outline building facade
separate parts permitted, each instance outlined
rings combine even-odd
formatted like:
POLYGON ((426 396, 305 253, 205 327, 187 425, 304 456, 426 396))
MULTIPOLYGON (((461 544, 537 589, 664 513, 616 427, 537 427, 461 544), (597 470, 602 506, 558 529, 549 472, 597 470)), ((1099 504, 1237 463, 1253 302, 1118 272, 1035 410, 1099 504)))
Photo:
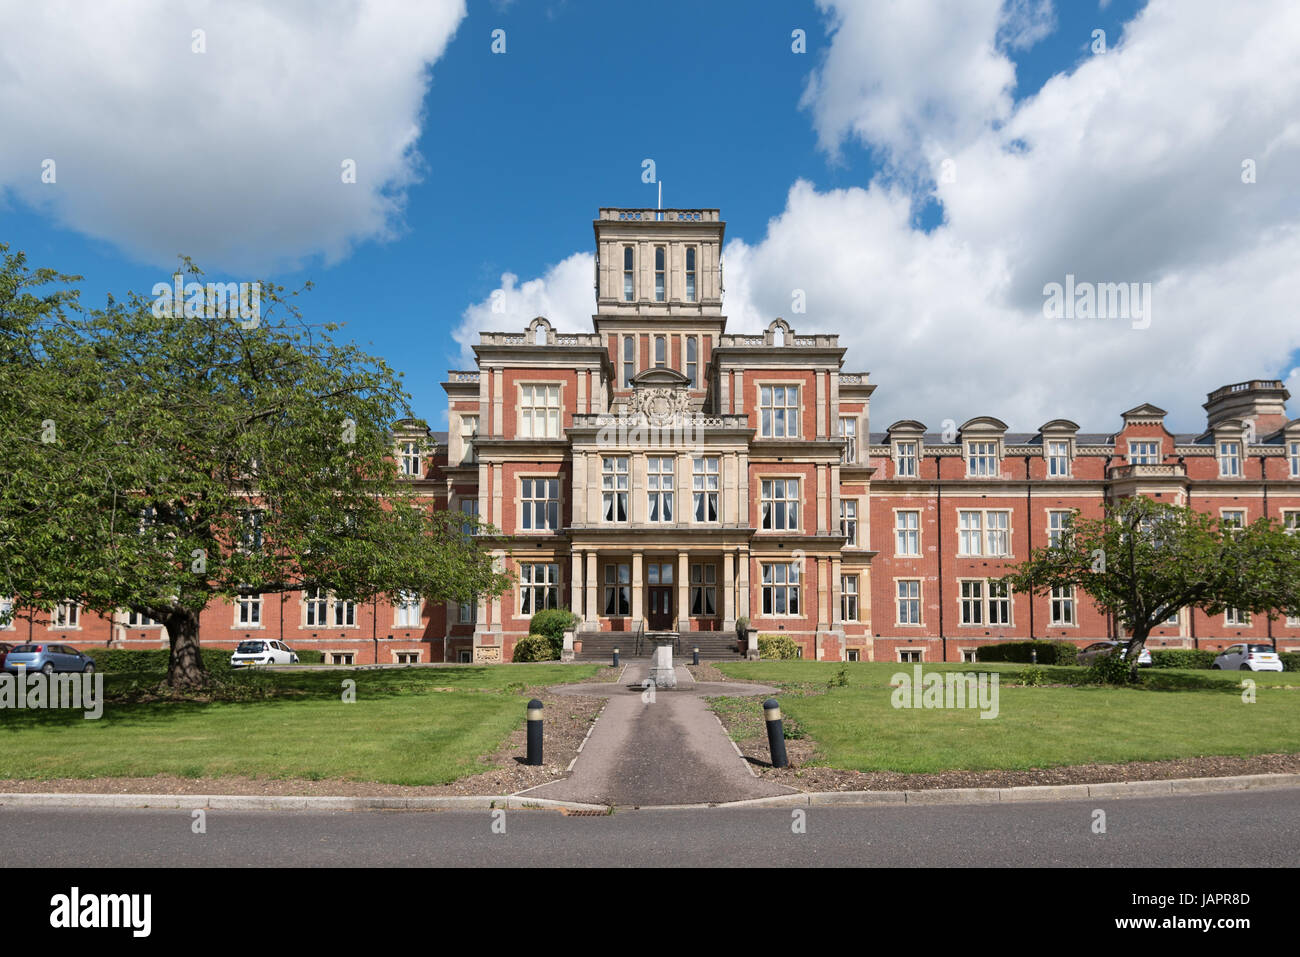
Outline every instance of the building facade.
MULTIPOLYGON (((1072 513, 1099 518, 1107 501, 1139 493, 1245 524, 1265 515, 1300 530, 1300 419, 1288 420, 1281 381, 1259 380, 1225 386, 1208 395, 1206 429, 1196 434, 1172 434, 1153 404, 1129 410, 1115 433, 1082 432, 1072 420, 1054 419, 1033 432, 1013 432, 997 418, 978 416, 940 432, 908 419, 871 432, 869 374, 844 370, 845 352, 834 334, 802 335, 781 317, 754 335, 726 333, 721 253, 725 227, 717 209, 657 210, 604 208, 593 223, 597 255, 592 333, 560 333, 542 316, 521 329, 483 333, 474 350, 477 368, 448 373, 448 433, 431 434, 420 422, 398 423, 395 451, 404 472, 437 506, 474 515, 496 529, 482 543, 516 580, 508 592, 464 606, 420 602, 351 604, 328 595, 267 595, 208 609, 201 626, 204 645, 222 647, 258 634, 324 652, 327 662, 508 661, 537 609, 563 606, 579 614, 579 636, 648 631, 733 634, 740 619, 762 634, 787 634, 810 660, 969 661, 981 645, 1031 637, 1085 643, 1119 635, 1117 625, 1075 592, 1038 597, 1000 592, 994 580, 1060 533, 1072 513), (412 443, 433 438, 435 454, 421 457, 412 443)), ((1280 650, 1300 650, 1300 618, 1254 619, 1230 609, 1217 617, 1185 609, 1152 635, 1149 646, 1219 648, 1240 640, 1275 641, 1280 650)), ((82 646, 156 647, 167 640, 160 628, 122 615, 103 621, 71 606, 48 625, 17 620, 10 630, 82 646)))

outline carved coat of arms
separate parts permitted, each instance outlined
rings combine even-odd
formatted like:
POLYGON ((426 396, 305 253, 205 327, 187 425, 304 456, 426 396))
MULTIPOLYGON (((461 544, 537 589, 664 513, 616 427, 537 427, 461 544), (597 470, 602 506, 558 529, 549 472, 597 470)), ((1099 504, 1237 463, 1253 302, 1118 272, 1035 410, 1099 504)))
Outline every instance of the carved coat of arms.
POLYGON ((642 415, 650 422, 661 423, 674 419, 678 416, 688 414, 692 411, 690 397, 687 390, 657 387, 636 389, 632 397, 629 410, 632 415, 642 415))

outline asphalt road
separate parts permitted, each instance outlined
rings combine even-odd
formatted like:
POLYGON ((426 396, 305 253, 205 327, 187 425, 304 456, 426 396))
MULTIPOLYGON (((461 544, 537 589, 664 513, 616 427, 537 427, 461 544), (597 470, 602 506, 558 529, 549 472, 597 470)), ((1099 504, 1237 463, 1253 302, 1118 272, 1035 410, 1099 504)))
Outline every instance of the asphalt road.
POLYGON ((806 833, 794 833, 793 809, 638 810, 597 817, 569 816, 541 810, 409 812, 206 811, 205 834, 192 833, 192 812, 172 810, 0 809, 0 843, 4 867, 221 866, 636 866, 870 866, 1295 867, 1300 858, 1300 788, 1209 795, 1035 804, 841 808, 804 808, 806 833), (1105 811, 1105 833, 1093 833, 1096 810, 1105 811))

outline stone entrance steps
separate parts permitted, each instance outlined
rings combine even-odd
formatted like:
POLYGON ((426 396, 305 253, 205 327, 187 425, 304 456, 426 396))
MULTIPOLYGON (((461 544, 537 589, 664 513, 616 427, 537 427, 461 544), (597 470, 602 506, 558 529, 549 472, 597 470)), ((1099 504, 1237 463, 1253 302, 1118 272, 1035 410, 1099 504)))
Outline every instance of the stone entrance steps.
MULTIPOLYGON (((743 654, 738 650, 737 637, 734 632, 722 631, 682 632, 680 636, 679 652, 675 653, 675 660, 689 662, 694 648, 699 647, 701 660, 743 660, 743 654)), ((588 632, 581 635, 583 650, 575 655, 575 661, 611 661, 614 647, 619 648, 621 659, 630 659, 635 655, 636 637, 635 632, 588 632)), ((642 657, 648 657, 653 649, 653 641, 642 639, 642 657)))

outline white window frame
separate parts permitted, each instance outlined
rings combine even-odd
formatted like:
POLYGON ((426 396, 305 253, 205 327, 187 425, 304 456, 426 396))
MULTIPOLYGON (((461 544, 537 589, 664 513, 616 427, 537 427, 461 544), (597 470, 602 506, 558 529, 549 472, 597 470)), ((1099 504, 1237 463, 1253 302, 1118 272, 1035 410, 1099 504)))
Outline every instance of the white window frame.
POLYGON ((676 520, 674 496, 676 457, 671 455, 647 455, 646 468, 646 517, 648 522, 656 524, 673 524, 676 520))
POLYGON ((1053 627, 1078 627, 1078 619, 1075 588, 1071 586, 1054 586, 1050 591, 1050 609, 1049 624, 1053 627))
POLYGON ((522 439, 550 439, 559 438, 562 430, 562 391, 560 382, 536 382, 532 383, 519 383, 519 409, 516 421, 517 436, 522 439), (542 428, 539 434, 538 425, 542 428))
POLYGON ((800 481, 800 477, 760 477, 760 531, 799 531, 800 481), (778 514, 782 523, 777 523, 778 514))
POLYGON ((1058 478, 1071 476, 1071 469, 1070 442, 1066 440, 1048 440, 1046 444, 1047 470, 1048 477, 1058 478))
POLYGON ((232 627, 239 629, 264 628, 263 613, 263 596, 259 593, 249 592, 237 595, 234 604, 234 614, 232 627))
POLYGON ((918 578, 901 578, 895 580, 895 602, 896 626, 918 627, 923 624, 922 587, 922 580, 918 578))
POLYGON ((912 509, 895 509, 895 556, 901 558, 920 558, 922 553, 921 549, 920 510, 912 509), (909 550, 908 545, 914 545, 913 549, 909 550))
POLYGON ((858 546, 858 533, 859 499, 851 498, 840 498, 840 527, 841 533, 846 539, 844 547, 850 548, 858 546))
POLYGON ((558 562, 518 562, 519 577, 518 609, 521 616, 526 615, 530 617, 542 610, 560 608, 560 567, 558 562), (540 580, 538 576, 538 569, 542 569, 540 580))
POLYGON ((899 440, 895 446, 895 475, 900 478, 909 477, 916 477, 919 471, 919 442, 915 440, 899 440))
POLYGON ((853 465, 857 463, 857 453, 858 449, 857 438, 857 430, 858 418, 854 416, 840 416, 838 427, 840 437, 845 440, 845 445, 841 452, 841 465, 853 465))
POLYGON ((1069 530, 1073 519, 1074 511, 1066 509, 1049 509, 1047 525, 1049 547, 1057 547, 1065 532, 1069 530))
POLYGON ((721 461, 719 456, 695 456, 692 460, 692 483, 693 487, 692 506, 692 521, 698 524, 717 524, 721 519, 721 491, 720 487, 721 461))
POLYGON ((460 429, 462 445, 462 452, 460 464, 474 463, 477 459, 477 454, 474 442, 479 433, 479 415, 461 415, 460 420, 460 429))
POLYGON ((790 562, 761 562, 761 598, 762 618, 800 618, 804 616, 801 598, 801 577, 799 560, 790 562), (781 605, 785 610, 777 610, 781 605))
POLYGON ((421 626, 423 614, 423 602, 421 596, 414 593, 403 592, 398 594, 394 603, 394 628, 417 628, 421 626))
POLYGON ((1217 443, 1217 453, 1219 469, 1219 477, 1241 477, 1242 473, 1241 442, 1235 440, 1222 440, 1217 443))
POLYGON ((1162 444, 1161 440, 1143 439, 1128 441, 1128 465, 1162 464, 1163 459, 1162 444))
POLYGON ((1011 510, 1005 509, 957 509, 958 557, 984 557, 1005 558, 1012 557, 1012 541, 1011 510))
POLYGON ((519 527, 522 532, 555 532, 559 528, 561 520, 561 500, 560 483, 557 477, 544 475, 540 476, 522 475, 518 477, 519 484, 519 527), (540 485, 542 495, 537 494, 540 485))
POLYGON ((50 630, 65 630, 72 631, 81 629, 81 605, 73 600, 65 600, 58 603, 53 612, 50 630))
POLYGON ((1300 478, 1300 441, 1291 441, 1288 444, 1289 472, 1291 478, 1300 478))
POLYGON ((972 478, 1000 477, 1000 452, 998 440, 979 439, 966 441, 966 453, 967 477, 972 478))
POLYGON ((984 627, 986 622, 985 607, 985 579, 957 579, 958 591, 958 625, 965 627, 984 627))
POLYGON ((759 399, 758 406, 760 422, 760 438, 796 438, 800 436, 799 421, 801 408, 800 403, 801 383, 758 383, 759 399), (781 422, 781 430, 776 429, 778 417, 781 422))
POLYGON ((421 469, 420 443, 414 440, 403 440, 398 447, 401 475, 412 478, 420 478, 422 474, 421 469))
POLYGON ((859 594, 860 576, 856 574, 841 574, 841 622, 859 623, 859 594))
POLYGON ((611 455, 602 457, 602 522, 609 524, 626 524, 630 521, 629 510, 630 456, 611 455))

